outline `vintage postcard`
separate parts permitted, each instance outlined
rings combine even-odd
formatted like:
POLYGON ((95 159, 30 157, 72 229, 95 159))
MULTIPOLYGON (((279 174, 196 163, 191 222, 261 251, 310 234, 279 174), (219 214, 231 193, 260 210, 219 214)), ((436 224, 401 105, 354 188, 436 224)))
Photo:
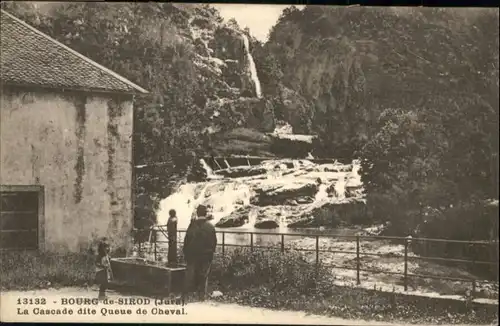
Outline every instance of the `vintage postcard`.
POLYGON ((378 7, 316 5, 137 3, 11 1, 1 3, 0 220, 0 321, 5 322, 98 322, 353 325, 409 325, 498 324, 498 268, 499 8, 378 7))

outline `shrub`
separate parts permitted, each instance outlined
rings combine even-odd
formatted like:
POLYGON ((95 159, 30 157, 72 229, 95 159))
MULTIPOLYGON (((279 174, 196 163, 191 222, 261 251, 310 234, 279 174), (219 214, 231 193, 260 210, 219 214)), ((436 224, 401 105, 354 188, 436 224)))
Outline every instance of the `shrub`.
POLYGON ((497 318, 497 306, 476 304, 472 308, 458 300, 450 300, 398 293, 385 292, 347 286, 334 285, 332 281, 332 272, 320 264, 317 269, 315 265, 305 261, 300 252, 254 251, 238 248, 215 257, 211 274, 211 283, 225 294, 217 300, 259 307, 304 311, 315 314, 324 314, 341 318, 391 321, 395 320, 416 323, 447 324, 466 323, 488 323, 497 318))
POLYGON ((282 292, 300 294, 308 294, 317 291, 324 281, 325 277, 330 272, 326 272, 323 266, 316 266, 307 261, 300 253, 294 252, 283 253, 275 251, 257 251, 251 252, 248 248, 237 249, 228 254, 222 255, 217 255, 214 260, 211 276, 212 280, 222 288, 235 290, 246 289, 253 287, 263 287, 274 292, 282 292))

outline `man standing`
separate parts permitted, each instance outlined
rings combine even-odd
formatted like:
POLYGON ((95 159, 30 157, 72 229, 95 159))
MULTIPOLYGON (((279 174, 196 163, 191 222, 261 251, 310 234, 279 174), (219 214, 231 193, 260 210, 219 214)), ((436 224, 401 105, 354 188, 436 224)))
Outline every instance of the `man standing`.
POLYGON ((207 295, 208 277, 210 269, 217 243, 215 228, 207 219, 207 207, 200 204, 197 208, 197 218, 191 221, 186 233, 184 240, 183 254, 187 264, 185 279, 185 287, 183 297, 192 290, 198 293, 200 300, 204 301, 207 295))
POLYGON ((177 266, 177 219, 175 210, 171 209, 169 212, 169 218, 167 224, 168 246, 168 264, 171 266, 177 266))

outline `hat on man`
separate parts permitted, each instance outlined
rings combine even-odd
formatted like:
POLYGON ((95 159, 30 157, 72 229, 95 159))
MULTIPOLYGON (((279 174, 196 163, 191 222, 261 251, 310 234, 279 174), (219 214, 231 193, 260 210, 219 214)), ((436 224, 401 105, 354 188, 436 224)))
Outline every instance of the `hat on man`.
POLYGON ((197 216, 199 217, 203 217, 207 215, 207 207, 204 205, 199 205, 197 208, 197 216))

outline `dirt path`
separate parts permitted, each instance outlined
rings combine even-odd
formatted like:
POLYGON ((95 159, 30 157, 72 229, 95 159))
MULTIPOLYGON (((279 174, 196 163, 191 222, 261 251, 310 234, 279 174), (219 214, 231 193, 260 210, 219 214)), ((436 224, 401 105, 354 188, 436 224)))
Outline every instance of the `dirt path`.
POLYGON ((0 308, 1 321, 14 321, 31 322, 35 321, 46 322, 135 322, 144 323, 148 322, 179 323, 236 323, 299 324, 324 325, 405 325, 407 324, 391 324, 373 321, 352 320, 330 317, 310 315, 303 312, 287 311, 277 311, 268 309, 247 307, 234 304, 227 304, 209 301, 205 303, 188 303, 183 307, 170 304, 156 306, 151 298, 151 303, 133 306, 129 305, 119 304, 118 299, 148 299, 140 296, 125 296, 115 292, 109 292, 108 296, 109 300, 114 300, 113 304, 106 304, 102 303, 82 305, 70 304, 62 305, 64 299, 75 298, 95 298, 97 294, 96 289, 64 288, 32 291, 10 291, 1 293, 0 308), (58 309, 67 308, 63 315, 43 315, 35 309, 43 308, 44 311, 58 309), (46 305, 35 305, 35 298, 46 299, 46 305), (148 315, 137 314, 138 309, 144 309, 148 315), (158 307, 169 314, 158 315, 158 307), (111 314, 116 309, 123 310, 117 314, 111 314), (79 310, 86 310, 88 314, 84 315, 79 310), (89 314, 89 310, 94 310, 95 315, 89 314), (67 314, 69 309, 73 311, 72 315, 67 314), (129 309, 130 315, 125 311, 129 309))

